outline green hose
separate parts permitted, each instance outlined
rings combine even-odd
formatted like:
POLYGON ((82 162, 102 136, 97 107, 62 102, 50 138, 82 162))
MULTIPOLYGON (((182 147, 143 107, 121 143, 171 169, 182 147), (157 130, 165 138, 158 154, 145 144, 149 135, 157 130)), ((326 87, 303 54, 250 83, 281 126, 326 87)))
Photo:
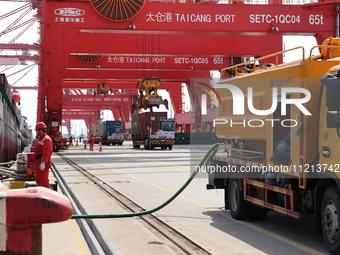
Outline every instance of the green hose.
POLYGON ((95 219, 96 218, 115 218, 132 217, 145 215, 153 213, 161 209, 170 203, 187 187, 197 174, 202 165, 207 165, 215 154, 217 153, 219 146, 219 144, 214 144, 203 158, 199 164, 198 166, 185 183, 175 194, 162 204, 159 206, 152 209, 141 212, 130 213, 118 214, 114 214, 92 215, 74 215, 71 217, 72 219, 87 218, 95 219))

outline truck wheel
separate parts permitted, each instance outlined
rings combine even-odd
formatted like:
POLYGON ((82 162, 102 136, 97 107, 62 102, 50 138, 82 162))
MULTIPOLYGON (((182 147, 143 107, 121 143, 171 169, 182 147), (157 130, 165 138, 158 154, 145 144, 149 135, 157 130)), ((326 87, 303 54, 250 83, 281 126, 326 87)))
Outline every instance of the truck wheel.
POLYGON ((144 148, 145 150, 149 150, 150 149, 148 140, 145 140, 144 143, 144 148))
POLYGON ((140 145, 136 145, 136 143, 137 142, 133 141, 133 148, 140 148, 140 145))
POLYGON ((322 228, 323 237, 328 251, 332 254, 340 254, 340 246, 339 223, 339 219, 338 215, 340 212, 340 204, 339 199, 340 195, 337 187, 329 187, 325 192, 322 201, 322 212, 321 216, 322 228))
POLYGON ((170 145, 168 146, 169 150, 172 150, 172 145, 170 145))
POLYGON ((56 144, 54 144, 54 150, 52 151, 57 152, 58 152, 60 148, 61 147, 56 144))
POLYGON ((251 218, 252 214, 252 205, 249 201, 245 201, 243 198, 242 180, 237 179, 235 173, 230 179, 228 189, 228 195, 227 193, 228 198, 230 213, 233 218, 237 220, 246 220, 251 218))

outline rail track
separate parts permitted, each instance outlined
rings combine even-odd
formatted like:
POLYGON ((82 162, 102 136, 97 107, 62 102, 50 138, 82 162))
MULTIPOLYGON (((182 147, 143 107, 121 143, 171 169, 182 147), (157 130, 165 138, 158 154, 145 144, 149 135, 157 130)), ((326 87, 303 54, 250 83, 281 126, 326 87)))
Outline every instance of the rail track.
MULTIPOLYGON (((183 254, 189 254, 206 255, 211 253, 166 223, 157 217, 151 214, 148 215, 140 216, 144 223, 148 228, 153 230, 153 233, 157 232, 161 240, 167 239, 175 246, 182 251, 183 254)), ((104 181, 93 175, 71 160, 60 153, 58 154, 61 158, 76 170, 87 178, 97 186, 101 190, 116 201, 123 209, 128 211, 128 213, 145 211, 145 209, 115 189, 104 181)), ((56 170, 55 175, 58 180, 58 182, 63 184, 66 194, 72 201, 74 207, 80 207, 77 213, 80 214, 86 214, 85 210, 70 189, 68 189, 66 184, 56 170)), ((97 243, 92 243, 89 246, 91 250, 92 245, 96 250, 99 243, 105 254, 115 254, 114 249, 104 240, 102 240, 98 229, 92 232, 98 241, 97 243)), ((84 219, 81 218, 82 222, 81 230, 83 227, 84 219)), ((86 233, 85 236, 92 235, 92 233, 86 233)), ((95 252, 92 254, 101 254, 100 250, 99 252, 95 252)), ((94 224, 92 223, 88 225, 94 224)), ((93 240, 89 241, 93 242, 93 240)))

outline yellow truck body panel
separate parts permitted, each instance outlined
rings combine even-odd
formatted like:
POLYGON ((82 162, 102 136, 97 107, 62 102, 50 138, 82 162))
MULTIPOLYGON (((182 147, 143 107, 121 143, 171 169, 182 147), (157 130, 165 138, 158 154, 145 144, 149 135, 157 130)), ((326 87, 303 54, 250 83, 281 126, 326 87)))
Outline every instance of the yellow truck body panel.
MULTIPOLYGON (((290 135, 291 157, 291 174, 299 176, 312 164, 323 145, 334 148, 333 152, 339 152, 339 153, 321 161, 324 164, 335 164, 340 156, 340 145, 335 128, 330 129, 326 127, 326 122, 325 118, 327 111, 324 99, 320 102, 322 91, 322 85, 319 79, 333 67, 340 64, 340 57, 331 59, 325 60, 312 60, 306 59, 302 61, 297 61, 288 64, 284 64, 250 73, 243 74, 227 79, 219 81, 217 85, 217 91, 222 100, 223 104, 218 108, 218 120, 215 120, 216 135, 220 138, 233 139, 247 141, 247 150, 264 152, 266 156, 265 161, 266 164, 273 164, 270 160, 271 156, 284 136, 290 135), (282 87, 287 88, 303 88, 309 91, 311 95, 310 100, 302 105, 312 114, 307 116, 295 105, 287 104, 285 117, 281 113, 280 99, 282 87), (228 84, 233 85, 241 89, 244 95, 244 115, 233 115, 235 100, 229 88, 222 87, 228 84), (248 93, 248 87, 252 87, 252 104, 255 109, 260 110, 266 110, 271 108, 273 103, 273 88, 277 88, 278 99, 276 111, 271 114, 263 116, 253 114, 247 106, 247 102, 250 95, 248 93), (327 133, 328 139, 324 139, 327 133)), ((291 99, 300 99, 307 96, 301 93, 291 93, 286 95, 291 99)))

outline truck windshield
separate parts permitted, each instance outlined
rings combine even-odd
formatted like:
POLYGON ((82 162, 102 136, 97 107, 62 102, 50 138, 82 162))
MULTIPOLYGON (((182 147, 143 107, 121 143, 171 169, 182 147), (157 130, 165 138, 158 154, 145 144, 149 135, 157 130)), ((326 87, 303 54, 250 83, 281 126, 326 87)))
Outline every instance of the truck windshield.
POLYGON ((162 121, 162 125, 161 128, 162 126, 162 131, 174 131, 174 125, 172 121, 164 121, 163 123, 162 121))
POLYGON ((115 127, 115 133, 123 133, 123 128, 121 127, 115 127))

